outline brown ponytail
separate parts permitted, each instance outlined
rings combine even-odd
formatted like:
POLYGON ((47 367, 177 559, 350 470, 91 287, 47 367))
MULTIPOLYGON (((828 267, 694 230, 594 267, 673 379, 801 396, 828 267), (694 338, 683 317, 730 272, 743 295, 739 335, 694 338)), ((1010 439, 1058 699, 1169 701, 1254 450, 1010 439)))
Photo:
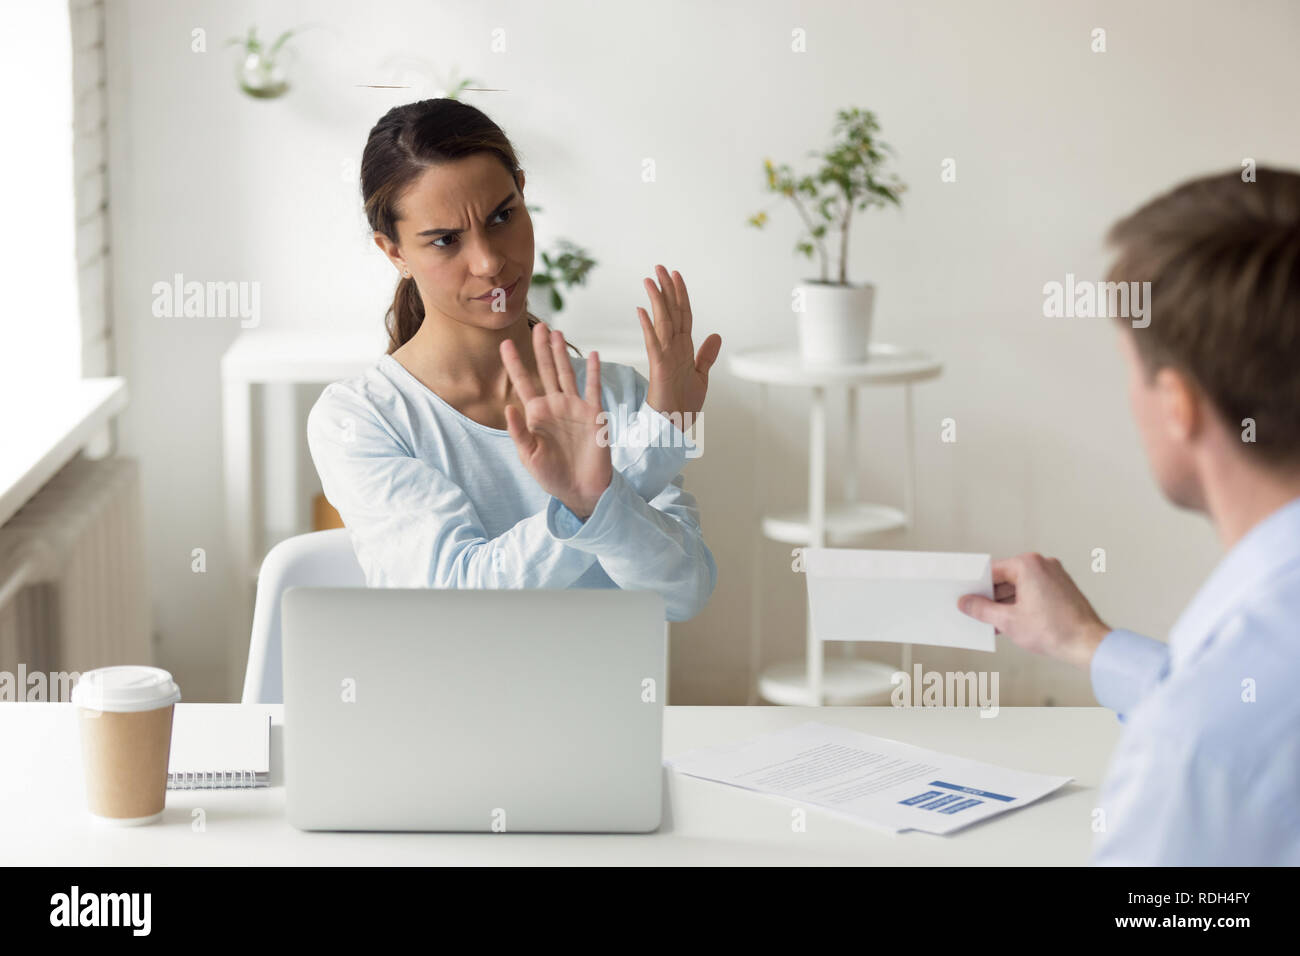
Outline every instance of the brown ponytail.
MULTIPOLYGON (((481 152, 493 152, 513 178, 520 169, 515 149, 499 126, 475 107, 451 98, 433 98, 391 108, 370 131, 361 162, 361 191, 366 215, 371 231, 381 233, 397 244, 397 200, 409 185, 428 167, 481 152)), ((424 320, 424 305, 413 276, 399 279, 392 304, 384 317, 389 339, 389 355, 412 338, 424 320)), ((524 311, 530 329, 541 320, 524 311)), ((582 358, 582 353, 566 339, 566 345, 582 358)))

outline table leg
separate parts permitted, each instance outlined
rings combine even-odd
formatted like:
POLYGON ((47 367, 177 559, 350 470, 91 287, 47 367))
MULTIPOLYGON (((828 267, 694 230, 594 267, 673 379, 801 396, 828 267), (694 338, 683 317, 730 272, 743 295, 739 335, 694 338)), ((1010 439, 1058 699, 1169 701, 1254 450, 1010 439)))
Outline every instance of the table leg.
POLYGON ((251 462, 252 452, 251 383, 243 380, 223 381, 223 424, 225 507, 231 600, 229 607, 229 669, 227 684, 236 701, 241 700, 244 674, 250 637, 251 608, 249 597, 252 554, 251 462))
MULTIPOLYGON (((906 520, 905 533, 909 547, 915 548, 915 530, 916 526, 915 513, 916 504, 915 495, 915 434, 912 386, 910 382, 904 385, 904 469, 903 508, 906 520)), ((901 648, 902 671, 910 676, 912 668, 912 644, 906 642, 901 648)))
POLYGON ((904 387, 904 470, 903 507, 909 535, 915 524, 915 436, 912 385, 908 382, 904 387))
POLYGON ((846 460, 844 474, 844 499, 847 504, 857 502, 858 466, 858 391, 856 386, 850 385, 847 390, 846 427, 847 436, 846 443, 846 460))
POLYGON ((755 467, 754 472, 754 544, 752 549, 751 620, 748 703, 751 707, 759 702, 758 684, 761 672, 762 644, 762 546, 765 540, 762 528, 764 509, 763 476, 766 463, 763 454, 763 441, 766 425, 766 386, 759 382, 757 412, 754 442, 755 467))
MULTIPOLYGON (((826 424, 825 387, 815 386, 811 391, 809 448, 810 464, 809 493, 809 516, 810 544, 815 547, 826 547, 826 424)), ((813 629, 811 606, 809 601, 806 626, 807 678, 810 702, 814 706, 822 706, 823 662, 823 648, 813 629)))
MULTIPOLYGON (((843 492, 845 505, 851 505, 857 501, 858 486, 858 391, 856 386, 848 385, 846 392, 846 437, 845 462, 843 478, 843 492)), ((851 659, 854 655, 855 643, 846 641, 841 643, 841 654, 844 659, 851 659)))

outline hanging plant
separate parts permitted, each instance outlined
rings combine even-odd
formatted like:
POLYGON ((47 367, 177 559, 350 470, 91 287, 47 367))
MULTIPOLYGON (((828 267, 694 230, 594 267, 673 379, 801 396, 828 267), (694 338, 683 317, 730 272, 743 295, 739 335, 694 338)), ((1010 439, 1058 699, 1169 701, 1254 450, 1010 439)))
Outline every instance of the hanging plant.
POLYGON ((288 89, 287 67, 291 57, 291 50, 283 46, 297 31, 293 29, 284 31, 268 48, 258 39, 255 26, 250 26, 248 36, 231 38, 227 45, 241 47, 242 56, 237 68, 237 76, 241 90, 251 97, 261 99, 273 99, 282 96, 288 89))

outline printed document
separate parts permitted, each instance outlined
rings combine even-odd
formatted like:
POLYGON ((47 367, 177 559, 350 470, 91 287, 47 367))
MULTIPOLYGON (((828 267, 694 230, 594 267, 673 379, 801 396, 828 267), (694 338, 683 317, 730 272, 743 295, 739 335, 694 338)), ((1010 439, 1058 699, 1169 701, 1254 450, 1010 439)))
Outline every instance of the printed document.
POLYGON ((936 834, 951 833, 980 820, 1023 806, 1060 788, 1075 778, 1010 770, 831 725, 809 722, 788 730, 765 735, 741 743, 695 750, 667 760, 668 766, 681 773, 814 805, 890 832, 918 830, 936 834))

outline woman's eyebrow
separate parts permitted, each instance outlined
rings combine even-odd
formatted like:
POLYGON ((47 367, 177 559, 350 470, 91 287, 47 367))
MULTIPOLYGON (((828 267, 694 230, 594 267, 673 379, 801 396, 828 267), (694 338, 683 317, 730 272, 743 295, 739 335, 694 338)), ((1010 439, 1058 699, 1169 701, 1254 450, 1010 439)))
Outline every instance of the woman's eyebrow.
MULTIPOLYGON (((439 228, 426 230, 417 233, 417 237, 436 236, 441 236, 447 234, 457 234, 464 229, 439 228)), ((499 212, 504 207, 516 197, 513 192, 500 202, 487 217, 489 220, 499 212)))

